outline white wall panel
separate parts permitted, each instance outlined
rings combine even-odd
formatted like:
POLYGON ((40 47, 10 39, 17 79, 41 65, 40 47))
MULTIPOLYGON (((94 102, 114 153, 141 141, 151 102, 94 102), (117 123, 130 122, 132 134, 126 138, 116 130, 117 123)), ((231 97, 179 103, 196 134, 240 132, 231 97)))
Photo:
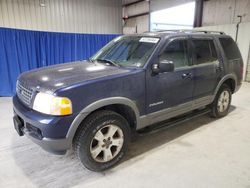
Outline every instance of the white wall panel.
POLYGON ((133 18, 126 20, 126 23, 123 29, 123 33, 125 34, 136 33, 142 33, 149 30, 149 16, 147 15, 143 15, 145 16, 141 16, 133 18), (134 31, 136 32, 133 32, 134 31))
MULTIPOLYGON (((137 33, 141 33, 149 30, 149 15, 147 14, 139 16, 136 16, 144 13, 149 13, 149 1, 145 1, 147 0, 133 4, 132 5, 123 7, 123 17, 128 17, 135 16, 137 17, 133 17, 125 20, 124 24, 123 31, 124 34, 137 33)), ((123 4, 126 4, 138 1, 139 0, 123 0, 123 4)))
POLYGON ((123 5, 135 2, 139 1, 137 0, 122 0, 122 3, 123 5))
POLYGON ((250 22, 250 0, 210 0, 208 1, 204 1, 203 16, 202 24, 203 26, 227 24, 236 23, 239 21, 238 15, 244 16, 242 18, 243 23, 244 22, 250 22))
POLYGON ((126 16, 129 16, 127 17, 143 13, 149 12, 149 3, 147 1, 143 1, 145 2, 141 2, 130 6, 128 6, 125 8, 125 12, 126 16))
POLYGON ((84 33, 122 33, 122 0, 0 0, 0 27, 15 28, 32 30, 51 31, 61 32, 84 33), (43 8, 40 4, 41 2, 45 2, 45 6, 43 8))

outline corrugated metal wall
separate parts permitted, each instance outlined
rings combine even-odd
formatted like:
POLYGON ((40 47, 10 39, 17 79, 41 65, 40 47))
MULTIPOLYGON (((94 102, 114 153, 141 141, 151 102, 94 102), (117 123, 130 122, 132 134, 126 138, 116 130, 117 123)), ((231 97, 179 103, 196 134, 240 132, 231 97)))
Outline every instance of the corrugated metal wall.
MULTIPOLYGON (((127 17, 130 19, 126 19, 124 23, 123 33, 125 34, 136 33, 142 33, 149 30, 149 1, 138 1, 140 2, 127 6, 123 7, 123 17, 127 17)), ((124 5, 131 3, 136 2, 139 0, 123 0, 123 5, 124 5)))
POLYGON ((149 31, 149 15, 143 15, 145 16, 141 16, 133 18, 126 20, 126 23, 123 29, 123 33, 125 34, 136 33, 136 32, 138 33, 142 33, 148 31, 149 31), (126 29, 133 28, 131 33, 129 30, 126 29))
POLYGON ((211 0, 207 1, 204 1, 203 16, 203 26, 216 25, 235 23, 239 21, 238 15, 244 16, 242 18, 243 23, 244 22, 250 22, 250 0, 211 0))
POLYGON ((78 33, 101 33, 105 34, 118 33, 122 33, 122 4, 121 0, 0 0, 0 27, 15 28, 32 30, 65 32, 78 33))

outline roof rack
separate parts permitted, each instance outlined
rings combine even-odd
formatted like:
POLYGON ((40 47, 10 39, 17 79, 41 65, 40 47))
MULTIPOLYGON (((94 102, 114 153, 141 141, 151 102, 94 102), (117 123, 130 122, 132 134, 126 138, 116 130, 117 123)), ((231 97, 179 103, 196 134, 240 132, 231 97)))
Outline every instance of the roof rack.
POLYGON ((162 33, 164 32, 168 32, 183 33, 197 33, 212 34, 217 34, 224 35, 225 33, 221 31, 213 31, 199 30, 158 30, 160 31, 155 31, 158 32, 162 33))

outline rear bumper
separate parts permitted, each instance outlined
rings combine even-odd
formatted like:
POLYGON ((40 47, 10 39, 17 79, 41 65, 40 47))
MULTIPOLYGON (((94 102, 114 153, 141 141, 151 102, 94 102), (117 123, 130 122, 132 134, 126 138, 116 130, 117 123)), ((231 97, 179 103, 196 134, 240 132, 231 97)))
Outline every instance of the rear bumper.
POLYGON ((20 102, 18 98, 15 95, 13 98, 14 122, 15 128, 19 129, 18 133, 20 136, 25 135, 45 150, 52 153, 61 155, 66 153, 67 149, 71 149, 71 140, 66 137, 66 136, 71 124, 75 117, 74 115, 66 116, 58 117, 60 116, 55 116, 45 115, 28 108, 20 102))

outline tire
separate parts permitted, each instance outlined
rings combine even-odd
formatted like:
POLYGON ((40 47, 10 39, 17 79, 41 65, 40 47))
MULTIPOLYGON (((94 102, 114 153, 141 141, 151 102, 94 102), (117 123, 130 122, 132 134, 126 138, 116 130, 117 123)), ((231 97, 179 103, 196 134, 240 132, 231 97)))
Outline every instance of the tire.
POLYGON ((119 114, 115 112, 106 110, 101 110, 103 111, 98 111, 90 115, 82 124, 80 128, 77 132, 73 142, 73 146, 75 153, 83 165, 88 169, 94 171, 103 171, 108 169, 118 164, 124 156, 128 148, 130 140, 130 128, 128 122, 119 114))
POLYGON ((211 105, 211 111, 210 116, 215 118, 219 118, 223 117, 227 115, 231 104, 232 91, 231 90, 227 84, 223 84, 216 95, 216 96, 212 104, 211 105))

